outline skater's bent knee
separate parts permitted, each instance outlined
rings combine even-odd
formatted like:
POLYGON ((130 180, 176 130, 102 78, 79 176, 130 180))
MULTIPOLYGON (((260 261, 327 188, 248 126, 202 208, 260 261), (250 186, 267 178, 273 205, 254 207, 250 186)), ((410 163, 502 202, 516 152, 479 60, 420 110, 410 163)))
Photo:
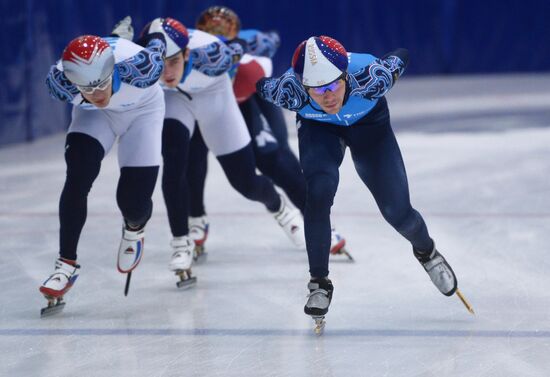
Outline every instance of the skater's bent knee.
POLYGON ((317 177, 313 179, 308 179, 307 184, 307 191, 308 199, 317 202, 324 202, 328 200, 332 201, 332 199, 336 193, 338 184, 338 180, 328 175, 323 175, 317 177))

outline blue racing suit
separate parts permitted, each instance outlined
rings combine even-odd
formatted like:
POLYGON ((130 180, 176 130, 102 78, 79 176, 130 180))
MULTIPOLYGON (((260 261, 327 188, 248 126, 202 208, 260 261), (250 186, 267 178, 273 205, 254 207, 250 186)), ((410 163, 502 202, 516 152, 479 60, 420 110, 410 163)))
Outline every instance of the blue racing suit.
POLYGON ((400 150, 391 127, 388 107, 384 96, 392 87, 404 71, 408 61, 407 50, 399 49, 381 59, 368 54, 350 53, 348 70, 345 76, 346 90, 343 106, 337 114, 327 114, 309 95, 291 68, 279 78, 262 79, 256 86, 260 96, 276 105, 297 112, 297 122, 299 143, 300 161, 307 183, 306 205, 304 215, 306 243, 311 277, 326 277, 329 273, 328 266, 331 236, 330 211, 339 181, 339 167, 343 159, 346 146, 350 148, 354 165, 358 175, 371 192, 384 218, 418 250, 427 251, 433 247, 433 242, 428 233, 426 225, 420 214, 411 206, 406 173, 400 150))

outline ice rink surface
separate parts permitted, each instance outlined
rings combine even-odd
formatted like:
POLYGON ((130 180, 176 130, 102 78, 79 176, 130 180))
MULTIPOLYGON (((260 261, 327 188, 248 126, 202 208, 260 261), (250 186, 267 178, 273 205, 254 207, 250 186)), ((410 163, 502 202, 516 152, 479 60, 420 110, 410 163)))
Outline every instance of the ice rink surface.
MULTIPOLYGON (((89 214, 79 245, 80 278, 66 297, 65 311, 54 317, 40 319, 39 310, 46 302, 37 289, 51 272, 58 250, 58 200, 64 180, 63 134, 0 150, 0 282, 3 292, 0 299, 0 376, 313 376, 390 376, 547 377, 550 373, 550 90, 550 75, 478 76, 455 78, 404 78, 388 97, 394 126, 407 166, 413 205, 423 214, 433 238, 457 274, 459 287, 473 305, 477 315, 471 316, 456 297, 445 297, 438 292, 412 254, 410 245, 382 219, 368 190, 359 182, 348 154, 341 168, 341 180, 333 211, 333 222, 347 239, 355 264, 332 258, 331 276, 335 289, 324 335, 314 336, 312 320, 303 314, 308 276, 306 252, 295 250, 262 205, 246 201, 230 188, 217 162, 211 158, 205 198, 211 224, 207 263, 193 267, 198 280, 197 287, 182 292, 176 288, 176 278, 168 269, 170 235, 159 185, 154 193, 155 210, 147 229, 144 258, 134 275, 128 298, 123 295, 124 277, 115 269, 121 222, 115 199, 118 168, 114 151, 107 156, 89 198, 89 214)), ((296 136, 290 123, 291 143, 296 146, 296 136)))

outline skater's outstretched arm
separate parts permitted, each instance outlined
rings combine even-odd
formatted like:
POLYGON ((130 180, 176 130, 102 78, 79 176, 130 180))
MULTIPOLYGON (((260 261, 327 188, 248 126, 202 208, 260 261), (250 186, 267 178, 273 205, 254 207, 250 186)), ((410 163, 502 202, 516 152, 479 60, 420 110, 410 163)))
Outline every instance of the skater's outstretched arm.
POLYGON ((292 69, 290 69, 278 78, 264 78, 259 80, 256 85, 257 93, 264 99, 280 107, 282 107, 292 111, 298 111, 307 105, 309 97, 303 86, 294 73, 292 69))
POLYGON ((190 52, 192 64, 194 69, 208 76, 219 76, 229 71, 235 62, 239 61, 243 54, 246 52, 240 43, 231 43, 231 41, 226 44, 221 41, 216 41, 204 46, 193 49, 190 52))
POLYGON ((133 86, 144 88, 150 87, 158 81, 164 68, 164 59, 166 51, 166 42, 164 36, 160 33, 152 33, 141 37, 137 42, 145 48, 135 55, 115 65, 115 69, 117 69, 120 76, 121 81, 133 86))
POLYGON ((398 79, 404 72, 409 60, 407 49, 398 49, 388 54, 381 59, 377 59, 367 66, 349 74, 349 78, 352 89, 350 93, 351 96, 359 96, 366 99, 376 99, 382 97, 391 89, 398 79))
POLYGON ((264 32, 254 29, 247 29, 239 31, 239 37, 244 39, 247 42, 249 49, 248 53, 252 55, 258 56, 262 56, 272 58, 275 54, 280 44, 280 38, 277 32, 274 31, 264 32))
POLYGON ((58 65, 52 65, 48 74, 45 82, 48 89, 51 97, 57 99, 61 101, 72 103, 76 96, 80 93, 76 86, 67 78, 63 71, 58 68, 59 62, 58 65))

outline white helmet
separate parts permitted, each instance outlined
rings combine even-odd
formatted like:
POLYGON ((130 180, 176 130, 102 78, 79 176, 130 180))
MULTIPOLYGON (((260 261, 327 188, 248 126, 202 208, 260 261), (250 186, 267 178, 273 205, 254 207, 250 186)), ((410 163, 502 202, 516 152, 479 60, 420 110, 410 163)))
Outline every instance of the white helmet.
POLYGON ((340 78, 347 71, 348 63, 348 57, 345 48, 335 39, 325 36, 318 37, 310 37, 307 41, 303 41, 296 49, 293 56, 292 63, 293 70, 301 80, 303 85, 309 87, 317 87, 326 85, 340 78))
POLYGON ((158 32, 164 35, 166 42, 166 57, 168 58, 185 49, 189 41, 189 35, 185 26, 178 21, 172 18, 156 18, 145 26, 141 34, 141 36, 158 32))
POLYGON ((115 60, 113 51, 108 42, 97 36, 89 35, 85 35, 74 39, 68 44, 63 53, 62 58, 62 66, 66 77, 74 84, 78 86, 91 87, 98 85, 111 77, 114 69, 115 60))

